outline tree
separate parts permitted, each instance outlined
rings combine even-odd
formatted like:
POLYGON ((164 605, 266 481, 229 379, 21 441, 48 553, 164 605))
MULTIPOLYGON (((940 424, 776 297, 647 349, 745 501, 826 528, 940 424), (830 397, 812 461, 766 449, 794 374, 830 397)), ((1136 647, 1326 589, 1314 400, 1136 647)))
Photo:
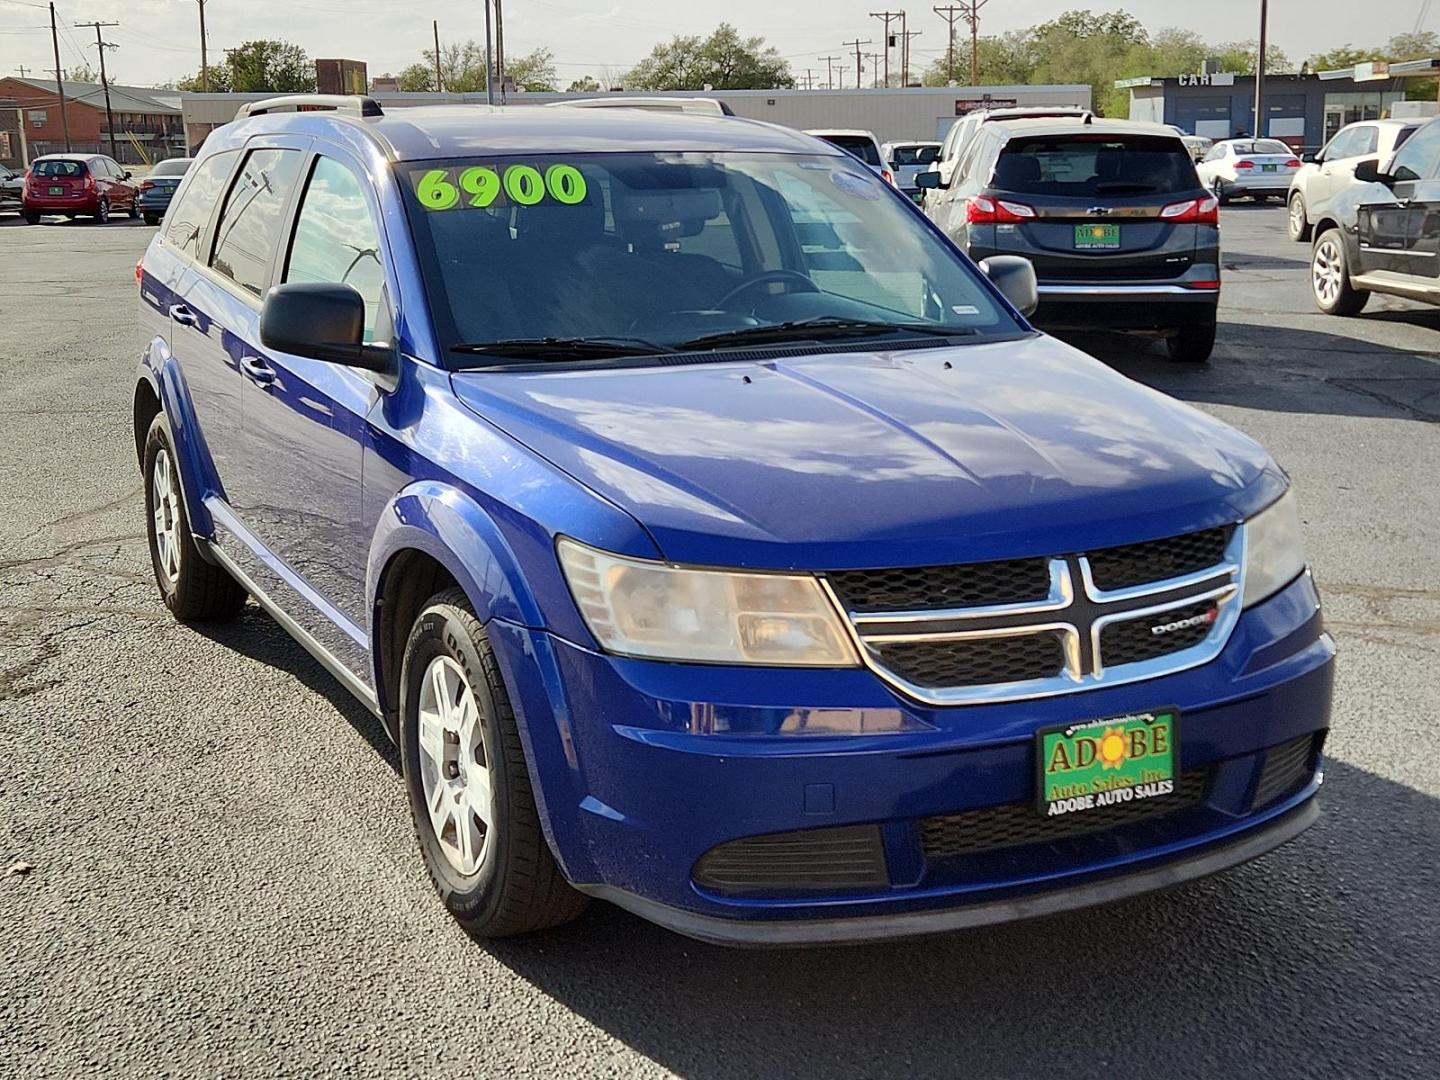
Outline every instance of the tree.
MULTIPOLYGON (((1002 36, 983 36, 978 39, 978 53, 980 82, 993 85, 1022 85, 1029 82, 1033 63, 1029 48, 1028 31, 1012 31, 1002 36)), ((966 85, 970 79, 970 54, 957 38, 953 71, 946 72, 947 53, 934 61, 922 74, 922 83, 927 86, 966 85)), ((892 80, 899 78, 892 74, 892 80)))
POLYGON ((541 47, 527 55, 511 60, 507 60, 505 73, 518 89, 531 92, 557 91, 557 76, 551 50, 541 47))
POLYGON ((207 83, 203 82, 199 73, 177 79, 168 84, 162 84, 159 88, 195 93, 204 92, 227 93, 232 91, 230 72, 227 65, 222 63, 209 67, 207 83))
POLYGON ((99 72, 86 61, 82 61, 78 66, 64 70, 64 79, 68 81, 86 83, 98 83, 100 79, 99 72))
MULTIPOLYGON (((1214 47, 1213 56, 1219 60, 1221 71, 1247 75, 1254 74, 1258 52, 1258 41, 1253 39, 1243 41, 1223 43, 1214 47)), ((1266 58, 1266 74, 1286 74, 1295 72, 1295 66, 1277 45, 1267 45, 1266 58)))
POLYGON ((793 88, 794 82, 787 63, 773 46, 766 46, 763 37, 742 38, 736 28, 723 22, 708 38, 676 35, 669 42, 657 44, 649 55, 625 76, 624 86, 637 90, 700 90, 708 86, 714 89, 748 89, 793 88))
POLYGON ((236 92, 265 92, 288 93, 313 92, 316 87, 316 78, 313 66, 304 50, 297 45, 280 40, 259 39, 245 42, 233 49, 227 50, 225 64, 228 69, 230 89, 236 92))
POLYGON ((435 70, 433 64, 417 63, 410 65, 401 71, 397 77, 399 89, 405 92, 433 92, 437 90, 435 83, 435 70))
POLYGON ((588 93, 599 92, 601 89, 600 83, 591 76, 587 75, 572 81, 567 88, 567 92, 575 93, 580 92, 588 93))

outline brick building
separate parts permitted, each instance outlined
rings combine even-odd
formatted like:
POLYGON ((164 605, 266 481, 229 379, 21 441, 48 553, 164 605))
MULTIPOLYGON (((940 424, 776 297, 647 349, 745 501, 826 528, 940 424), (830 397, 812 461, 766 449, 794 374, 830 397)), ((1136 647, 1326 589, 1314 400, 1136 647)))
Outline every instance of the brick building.
MULTIPOLYGON (((110 100, 116 128, 115 157, 124 164, 140 164, 146 156, 152 161, 184 154, 185 144, 179 93, 110 84, 110 100)), ((0 126, 24 132, 23 162, 18 138, 8 138, 10 156, 3 163, 21 167, 38 156, 65 151, 64 133, 55 81, 13 77, 0 78, 0 109, 11 122, 0 126)), ((71 150, 110 154, 104 91, 99 84, 66 82, 64 86, 71 150)))

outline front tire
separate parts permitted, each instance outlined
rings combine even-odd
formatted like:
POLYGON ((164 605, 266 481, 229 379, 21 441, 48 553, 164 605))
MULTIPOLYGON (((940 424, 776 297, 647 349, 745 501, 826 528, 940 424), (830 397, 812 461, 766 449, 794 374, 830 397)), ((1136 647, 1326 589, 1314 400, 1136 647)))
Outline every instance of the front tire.
POLYGON ((1213 190, 1219 206, 1228 206, 1230 202, 1230 197, 1223 182, 1217 179, 1213 186, 1213 190))
POLYGON ((200 555, 189 526, 174 448, 163 413, 156 416, 147 433, 143 463, 144 467, 148 538, 154 576, 166 606, 180 622, 189 622, 225 618, 240 612, 248 593, 222 568, 208 562, 200 555))
POLYGON ((1167 350, 1172 360, 1185 363, 1199 364, 1208 361, 1213 351, 1216 334, 1216 317, 1212 314, 1208 321, 1181 327, 1170 337, 1166 339, 1167 350))
POLYGON ((132 202, 128 208, 128 213, 131 220, 138 220, 141 218, 142 214, 138 204, 132 201, 132 202))
POLYGON ((1290 240, 1297 242, 1308 242, 1311 238, 1312 228, 1307 219, 1307 213, 1303 195, 1298 191, 1289 196, 1287 229, 1290 240))
POLYGON ((1365 306, 1370 296, 1369 291, 1354 288, 1350 281, 1347 258, 1340 230, 1332 228, 1325 231, 1316 240, 1312 250, 1311 271, 1312 292, 1318 309, 1325 314, 1343 316, 1358 314, 1365 306))
POLYGON ((487 636, 461 589, 450 589, 433 597, 418 617, 406 645, 401 674, 401 759, 414 825, 426 871, 447 909, 468 933, 477 938, 501 937, 544 930, 573 920, 588 902, 565 881, 543 835, 514 715, 487 636))

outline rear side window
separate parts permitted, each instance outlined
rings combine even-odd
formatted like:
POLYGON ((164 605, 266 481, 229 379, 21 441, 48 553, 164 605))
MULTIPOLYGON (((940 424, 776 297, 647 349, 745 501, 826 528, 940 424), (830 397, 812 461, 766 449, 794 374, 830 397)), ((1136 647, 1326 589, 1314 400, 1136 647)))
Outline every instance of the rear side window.
POLYGON ((188 176, 166 216, 166 238, 181 254, 198 259, 200 238, 209 221, 216 203, 234 164, 239 151, 225 151, 207 158, 188 176))
POLYGON ((1403 127, 1398 133, 1395 141, 1394 148, 1398 149, 1418 130, 1418 126, 1403 127))
POLYGON ((826 141, 852 154, 869 165, 879 167, 881 163, 877 148, 873 140, 862 136, 828 135, 821 137, 826 141))
POLYGON ((298 213, 294 237, 284 278, 285 282, 349 284, 364 298, 366 312, 365 341, 373 341, 378 317, 383 304, 385 281, 379 234, 359 180, 346 166, 324 156, 317 158, 298 213))
POLYGON ((35 163, 32 168, 32 174, 37 177, 56 178, 79 178, 87 174, 86 166, 80 162, 64 160, 49 160, 35 163))
POLYGON ((1372 154, 1378 150, 1378 128, 1373 125, 1365 125, 1351 152, 1356 155, 1372 154))
POLYGON ((280 240, 286 203, 298 177, 302 154, 295 150, 266 148, 251 151, 243 163, 226 199, 217 228, 211 267, 257 298, 263 295, 272 259, 280 240))
POLYGON ((1020 137, 1007 143, 998 160, 992 182, 994 187, 1007 192, 1077 198, 1101 195, 1136 195, 1190 191, 1200 186, 1189 153, 1178 139, 1167 137, 1127 136, 1063 136, 1020 137))

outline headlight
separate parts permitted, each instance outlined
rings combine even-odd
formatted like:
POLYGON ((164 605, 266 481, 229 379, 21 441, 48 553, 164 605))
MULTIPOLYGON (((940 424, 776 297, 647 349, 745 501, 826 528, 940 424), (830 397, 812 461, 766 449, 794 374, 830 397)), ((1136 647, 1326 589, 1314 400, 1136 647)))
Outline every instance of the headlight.
POLYGON ((1279 500, 1246 522, 1245 555, 1245 576, 1243 605, 1248 607, 1267 598, 1287 585, 1303 571, 1306 565, 1297 500, 1288 490, 1279 500))
POLYGON ((740 664, 841 667, 858 665, 858 658, 833 605, 814 577, 691 569, 608 554, 563 538, 558 545, 559 559, 574 598, 591 632, 607 652, 645 658, 740 664))

